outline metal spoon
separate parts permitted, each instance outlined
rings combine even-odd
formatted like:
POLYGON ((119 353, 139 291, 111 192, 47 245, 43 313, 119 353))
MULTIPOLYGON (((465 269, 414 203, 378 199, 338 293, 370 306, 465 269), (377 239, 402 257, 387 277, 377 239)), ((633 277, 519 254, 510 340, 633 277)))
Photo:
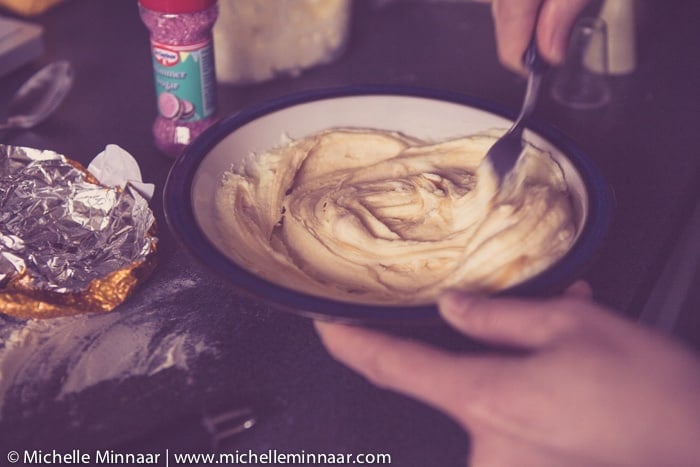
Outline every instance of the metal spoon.
POLYGON ((519 114, 511 128, 490 148, 482 162, 482 166, 490 166, 496 176, 498 185, 500 188, 513 169, 523 150, 523 143, 522 136, 526 121, 534 109, 541 81, 543 76, 550 66, 541 56, 538 50, 534 34, 521 60, 529 72, 524 100, 519 114))
POLYGON ((66 61, 58 61, 45 66, 29 78, 18 90, 13 97, 8 107, 8 117, 6 121, 0 124, 0 131, 14 129, 26 129, 31 128, 42 122, 56 110, 72 87, 74 72, 72 65, 66 61))

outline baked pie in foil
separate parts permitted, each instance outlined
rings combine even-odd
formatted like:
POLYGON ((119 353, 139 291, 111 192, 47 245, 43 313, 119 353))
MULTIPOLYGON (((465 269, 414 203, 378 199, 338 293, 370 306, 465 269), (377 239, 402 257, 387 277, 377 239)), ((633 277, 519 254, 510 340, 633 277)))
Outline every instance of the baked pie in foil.
MULTIPOLYGON (((82 165, 55 152, 0 144, 0 312, 20 318, 46 318, 92 312, 109 312, 125 300, 154 269, 157 242, 155 220, 147 199, 138 189, 140 180, 125 181, 122 185, 110 186, 100 181, 82 165)), ((127 153, 117 146, 112 145, 106 149, 120 157, 127 153)))

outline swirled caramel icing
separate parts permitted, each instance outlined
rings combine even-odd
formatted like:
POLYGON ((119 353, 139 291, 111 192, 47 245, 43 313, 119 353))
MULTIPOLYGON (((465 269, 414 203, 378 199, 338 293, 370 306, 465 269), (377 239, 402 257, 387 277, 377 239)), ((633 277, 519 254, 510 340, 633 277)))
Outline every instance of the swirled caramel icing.
POLYGON ((225 174, 215 196, 219 248, 242 266, 274 283, 315 295, 351 302, 399 305, 429 303, 443 290, 455 288, 481 292, 492 292, 512 286, 546 269, 569 249, 575 237, 576 227, 566 183, 561 169, 549 154, 528 144, 520 160, 515 183, 507 193, 498 193, 491 174, 479 169, 480 162, 498 135, 493 133, 473 135, 438 143, 425 142, 396 133, 358 128, 339 128, 324 131, 286 144, 261 155, 250 155, 241 166, 225 174))

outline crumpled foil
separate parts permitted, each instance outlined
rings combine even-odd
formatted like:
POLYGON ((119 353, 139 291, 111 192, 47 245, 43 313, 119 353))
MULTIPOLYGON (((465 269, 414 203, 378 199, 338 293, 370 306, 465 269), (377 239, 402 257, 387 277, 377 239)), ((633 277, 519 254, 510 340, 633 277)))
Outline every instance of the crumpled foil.
POLYGON ((147 200, 129 182, 122 186, 105 186, 78 163, 54 152, 21 147, 0 145, 0 311, 20 318, 38 318, 70 315, 84 312, 109 311, 124 301, 138 283, 150 274, 155 265, 154 254, 156 249, 155 220, 147 200))

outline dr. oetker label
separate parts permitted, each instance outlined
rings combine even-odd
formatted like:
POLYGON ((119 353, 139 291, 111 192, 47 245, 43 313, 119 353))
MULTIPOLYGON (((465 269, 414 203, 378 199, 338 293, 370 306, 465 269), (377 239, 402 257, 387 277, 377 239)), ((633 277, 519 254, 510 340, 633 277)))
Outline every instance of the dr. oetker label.
POLYGON ((199 43, 183 46, 168 45, 151 42, 152 53, 158 110, 161 116, 168 119, 184 122, 201 120, 212 115, 215 111, 214 74, 214 63, 213 48, 211 40, 199 43))

